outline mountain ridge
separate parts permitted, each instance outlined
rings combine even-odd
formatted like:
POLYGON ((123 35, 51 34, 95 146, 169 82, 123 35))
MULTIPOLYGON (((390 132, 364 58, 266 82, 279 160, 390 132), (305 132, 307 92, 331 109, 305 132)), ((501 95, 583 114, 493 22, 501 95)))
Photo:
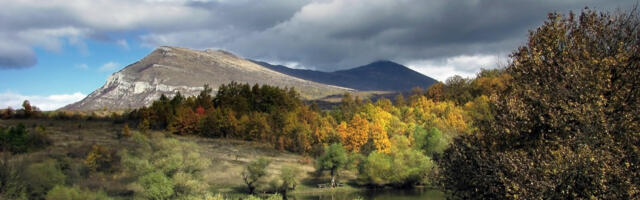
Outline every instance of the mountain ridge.
POLYGON ((415 87, 427 88, 439 81, 415 71, 403 65, 387 60, 380 60, 361 66, 349 69, 327 72, 304 69, 295 69, 280 65, 273 65, 266 62, 251 60, 253 62, 278 72, 303 79, 321 83, 334 85, 358 90, 371 91, 408 91, 415 87))
POLYGON ((186 96, 196 95, 203 89, 203 85, 208 84, 215 93, 220 85, 233 82, 295 88, 304 100, 320 100, 325 97, 341 95, 346 92, 367 91, 407 91, 414 87, 421 87, 425 88, 436 82, 434 79, 414 71, 402 65, 386 60, 377 61, 369 64, 350 69, 331 72, 297 69, 246 59, 223 50, 195 50, 186 48, 166 46, 160 46, 146 56, 109 76, 104 85, 91 93, 80 101, 65 106, 60 110, 99 110, 103 109, 118 110, 142 107, 146 106, 164 94, 170 97, 179 92, 186 96))

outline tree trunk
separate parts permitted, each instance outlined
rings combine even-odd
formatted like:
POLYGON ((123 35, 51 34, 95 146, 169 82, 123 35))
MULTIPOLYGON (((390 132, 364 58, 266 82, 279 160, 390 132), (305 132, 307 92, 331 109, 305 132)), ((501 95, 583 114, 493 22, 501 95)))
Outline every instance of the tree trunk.
POLYGON ((331 186, 332 188, 336 187, 335 178, 335 170, 331 170, 331 186))
POLYGON ((255 187, 254 187, 251 185, 248 186, 249 192, 250 194, 254 194, 255 187))

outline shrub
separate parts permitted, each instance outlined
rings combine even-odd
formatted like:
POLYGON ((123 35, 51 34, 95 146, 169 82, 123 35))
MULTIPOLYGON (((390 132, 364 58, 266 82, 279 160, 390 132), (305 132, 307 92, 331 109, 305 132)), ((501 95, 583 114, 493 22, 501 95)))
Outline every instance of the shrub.
POLYGON ((114 161, 115 162, 119 161, 117 156, 116 151, 114 151, 109 148, 99 145, 94 144, 91 151, 88 154, 84 161, 85 165, 93 172, 100 171, 110 171, 114 165, 114 161))
POLYGON ((24 170, 27 166, 23 159, 16 157, 11 157, 9 152, 0 153, 1 158, 0 162, 0 197, 11 198, 15 199, 19 198, 26 199, 26 187, 24 183, 24 170))
POLYGON ((47 200, 107 200, 111 199, 105 193, 101 191, 95 192, 89 190, 83 189, 76 187, 69 187, 60 185, 56 185, 52 190, 50 190, 47 194, 45 198, 47 200))
POLYGON ((136 194, 142 197, 152 197, 170 195, 165 198, 176 199, 200 198, 207 194, 208 184, 202 180, 201 172, 211 164, 210 160, 203 157, 199 154, 200 150, 198 145, 193 143, 178 141, 180 140, 160 137, 150 139, 139 133, 134 133, 130 139, 131 139, 136 147, 131 150, 125 150, 120 153, 122 160, 122 166, 126 174, 129 174, 141 188, 136 194), (152 184, 154 180, 161 181, 157 184, 152 184), (170 193, 167 188, 172 188, 170 193))
POLYGON ((58 166, 56 160, 46 160, 40 163, 31 164, 25 169, 23 183, 25 185, 27 196, 28 194, 29 199, 42 199, 47 193, 52 188, 57 185, 64 184, 66 177, 58 166))
POLYGON ((156 171, 141 177, 137 182, 142 188, 141 194, 145 199, 160 200, 169 199, 174 193, 174 185, 171 179, 167 177, 161 171, 156 171))
POLYGON ((17 126, 6 129, 0 128, 0 144, 3 151, 9 151, 13 153, 24 153, 33 150, 39 149, 51 144, 51 140, 47 136, 43 127, 39 126, 37 127, 35 132, 29 132, 23 124, 18 124, 17 126))
POLYGON ((132 134, 130 129, 127 123, 125 123, 123 127, 122 134, 125 137, 130 137, 132 134))

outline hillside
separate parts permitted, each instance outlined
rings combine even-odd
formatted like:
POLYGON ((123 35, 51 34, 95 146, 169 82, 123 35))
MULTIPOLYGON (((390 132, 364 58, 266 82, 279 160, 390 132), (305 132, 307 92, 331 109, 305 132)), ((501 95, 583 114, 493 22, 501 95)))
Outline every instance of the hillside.
POLYGON ((188 96, 195 95, 201 91, 204 84, 208 84, 216 92, 218 86, 234 81, 242 83, 257 84, 266 84, 281 87, 295 87, 304 99, 316 99, 330 95, 341 94, 350 89, 322 84, 294 77, 269 69, 224 51, 216 50, 210 50, 200 51, 182 48, 162 46, 158 48, 142 59, 111 75, 103 86, 90 94, 84 99, 78 102, 65 106, 62 110, 81 110, 120 109, 137 108, 149 104, 163 94, 171 96, 178 92, 188 96))
POLYGON ((378 61, 362 66, 346 70, 341 70, 333 72, 328 72, 300 69, 294 69, 279 65, 272 65, 266 62, 254 61, 256 63, 278 72, 303 79, 316 82, 344 87, 364 91, 408 91, 415 87, 427 88, 438 81, 394 62, 384 61, 378 61))

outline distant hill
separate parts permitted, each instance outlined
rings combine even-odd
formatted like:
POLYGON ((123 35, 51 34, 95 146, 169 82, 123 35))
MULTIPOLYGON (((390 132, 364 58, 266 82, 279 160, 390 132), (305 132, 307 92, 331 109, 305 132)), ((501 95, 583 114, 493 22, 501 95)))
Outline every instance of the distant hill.
POLYGON ((415 87, 427 88, 438 81, 394 62, 384 61, 378 61, 362 66, 346 70, 342 70, 333 72, 328 72, 300 69, 294 69, 279 65, 272 65, 266 62, 252 61, 266 67, 272 70, 295 77, 315 82, 344 87, 362 91, 408 91, 415 87))
POLYGON ((149 104, 164 94, 170 97, 179 92, 187 96, 196 95, 201 91, 204 84, 209 84, 215 93, 220 85, 235 81, 240 83, 259 84, 265 84, 282 87, 295 87, 300 93, 302 98, 311 100, 352 91, 351 89, 313 82, 281 73, 262 66, 250 61, 227 52, 218 50, 210 50, 200 51, 183 48, 162 46, 158 48, 148 55, 140 60, 111 75, 103 86, 94 91, 81 101, 65 106, 62 110, 99 110, 104 109, 115 110, 141 107, 149 104))

